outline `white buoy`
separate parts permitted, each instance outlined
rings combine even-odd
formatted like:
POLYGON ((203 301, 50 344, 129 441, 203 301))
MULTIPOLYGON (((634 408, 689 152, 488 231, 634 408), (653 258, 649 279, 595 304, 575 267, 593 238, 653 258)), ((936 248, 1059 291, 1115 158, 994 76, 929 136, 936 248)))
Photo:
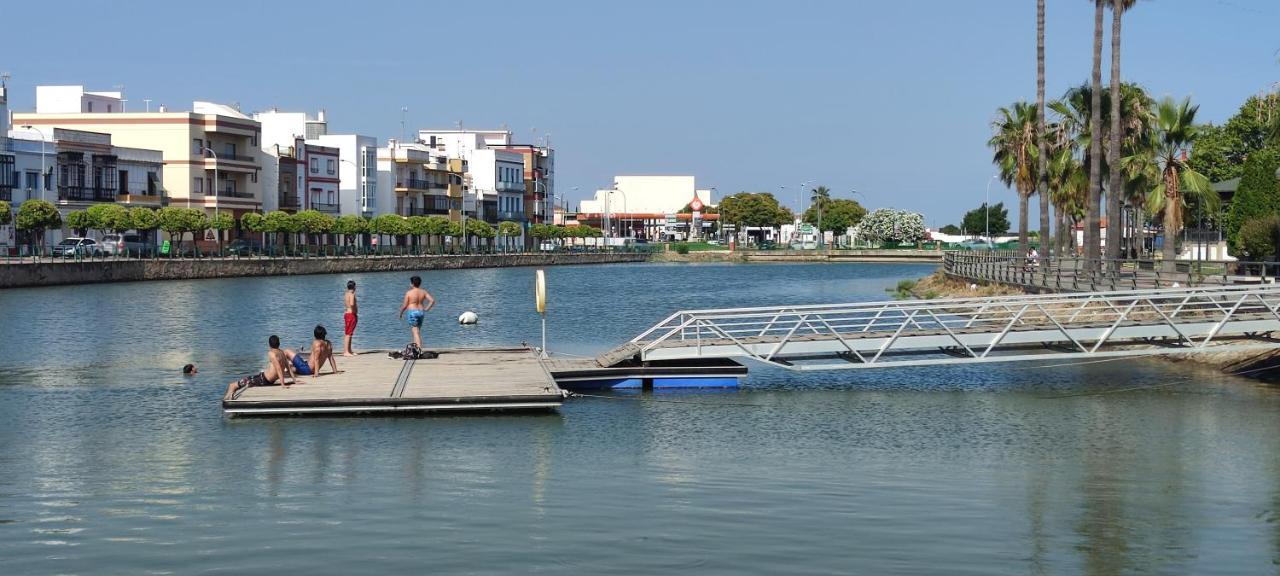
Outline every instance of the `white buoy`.
POLYGON ((472 325, 478 323, 478 315, 472 311, 466 311, 460 315, 458 320, 460 324, 465 325, 472 325))

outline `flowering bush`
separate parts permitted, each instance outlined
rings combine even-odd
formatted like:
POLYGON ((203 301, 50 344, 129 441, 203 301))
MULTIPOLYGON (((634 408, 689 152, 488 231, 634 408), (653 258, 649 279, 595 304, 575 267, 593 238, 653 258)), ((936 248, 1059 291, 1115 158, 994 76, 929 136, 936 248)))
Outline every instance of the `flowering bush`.
POLYGON ((882 209, 876 210, 863 218, 855 228, 854 233, 855 237, 872 241, 886 242, 913 243, 925 239, 926 235, 923 215, 902 210, 882 209))

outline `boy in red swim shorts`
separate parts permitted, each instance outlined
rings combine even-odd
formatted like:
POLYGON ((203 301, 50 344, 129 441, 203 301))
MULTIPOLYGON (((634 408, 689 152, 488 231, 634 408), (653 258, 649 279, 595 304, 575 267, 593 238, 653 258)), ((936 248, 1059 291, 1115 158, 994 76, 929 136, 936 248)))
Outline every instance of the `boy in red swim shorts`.
POLYGON ((356 285, 354 281, 348 281, 346 287, 347 289, 344 296, 344 356, 354 356, 352 345, 353 336, 358 322, 358 306, 355 291, 356 285))

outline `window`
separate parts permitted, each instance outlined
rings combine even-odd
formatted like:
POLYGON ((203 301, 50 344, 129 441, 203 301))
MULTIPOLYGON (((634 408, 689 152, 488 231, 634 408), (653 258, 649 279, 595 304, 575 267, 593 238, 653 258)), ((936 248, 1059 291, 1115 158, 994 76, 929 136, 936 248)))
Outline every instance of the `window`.
POLYGON ((332 159, 327 159, 327 173, 332 176, 335 172, 335 161, 332 159))
POLYGON ((202 139, 197 138, 192 140, 192 155, 203 155, 204 144, 202 139))
POLYGON ((87 105, 87 112, 93 113, 93 102, 88 100, 87 105))
POLYGON ((28 171, 26 174, 26 181, 25 188, 29 190, 36 190, 39 186, 40 173, 36 171, 28 171))
POLYGON ((200 177, 195 177, 193 184, 193 193, 198 194, 204 194, 204 178, 200 177))
POLYGON ((109 113, 113 111, 113 108, 111 104, 108 104, 107 107, 107 112, 109 113))
POLYGON ((318 158, 310 158, 310 172, 314 174, 319 172, 318 158))
POLYGON ((225 143, 224 146, 224 154, 230 157, 235 156, 237 149, 235 144, 231 143, 225 143))

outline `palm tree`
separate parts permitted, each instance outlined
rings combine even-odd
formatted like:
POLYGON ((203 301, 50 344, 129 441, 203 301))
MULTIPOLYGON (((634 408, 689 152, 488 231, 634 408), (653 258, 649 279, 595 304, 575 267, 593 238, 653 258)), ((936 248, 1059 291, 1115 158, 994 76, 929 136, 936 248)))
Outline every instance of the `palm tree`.
POLYGON ((1014 186, 1019 198, 1019 244, 1023 250, 1028 246, 1028 203, 1038 181, 1038 145, 1036 135, 1039 123, 1036 108, 1026 102, 1015 102, 1011 108, 1001 107, 992 125, 994 133, 987 145, 994 151, 993 162, 998 168, 1001 181, 1007 186, 1014 186))
MULTIPOLYGON (((1121 215, 1123 200, 1119 191, 1123 189, 1122 170, 1112 170, 1110 174, 1107 201, 1107 238, 1106 255, 1107 259, 1119 259, 1121 255, 1122 233, 1121 228, 1123 219, 1121 215)), ((1112 18, 1111 47, 1111 94, 1121 93, 1120 56, 1122 14, 1134 5, 1137 0, 1111 0, 1112 18)), ((1121 98, 1112 98, 1110 109, 1110 148, 1107 156, 1109 164, 1113 167, 1120 165, 1121 151, 1121 98)))
POLYGON ((1177 253, 1176 240, 1182 225, 1182 209, 1185 202, 1184 195, 1191 195, 1208 207, 1215 208, 1218 202, 1217 196, 1212 190, 1208 178, 1187 166, 1186 153, 1198 137, 1201 129, 1193 123, 1199 107, 1191 105, 1189 97, 1177 102, 1167 96, 1158 103, 1156 111, 1151 165, 1159 170, 1159 179, 1148 195, 1148 208, 1154 213, 1163 213, 1164 235, 1162 255, 1166 267, 1172 269, 1177 253))
POLYGON ((1045 124, 1045 0, 1037 0, 1037 139, 1038 161, 1037 172, 1040 176, 1037 181, 1037 192, 1039 196, 1040 220, 1040 236, 1041 250, 1048 256, 1050 243, 1050 207, 1051 199, 1049 198, 1045 124))
POLYGON ((830 189, 821 185, 811 190, 811 205, 817 208, 818 214, 818 219, 817 226, 820 232, 822 229, 822 214, 823 210, 830 199, 830 189))
MULTIPOLYGON (((1085 258, 1094 261, 1100 258, 1100 222, 1102 143, 1101 138, 1091 138, 1088 159, 1088 202, 1084 235, 1085 258)), ((1095 25, 1093 51, 1093 63, 1091 83, 1090 127, 1089 133, 1093 135, 1102 135, 1101 70, 1104 8, 1106 0, 1090 0, 1095 6, 1095 25)))

